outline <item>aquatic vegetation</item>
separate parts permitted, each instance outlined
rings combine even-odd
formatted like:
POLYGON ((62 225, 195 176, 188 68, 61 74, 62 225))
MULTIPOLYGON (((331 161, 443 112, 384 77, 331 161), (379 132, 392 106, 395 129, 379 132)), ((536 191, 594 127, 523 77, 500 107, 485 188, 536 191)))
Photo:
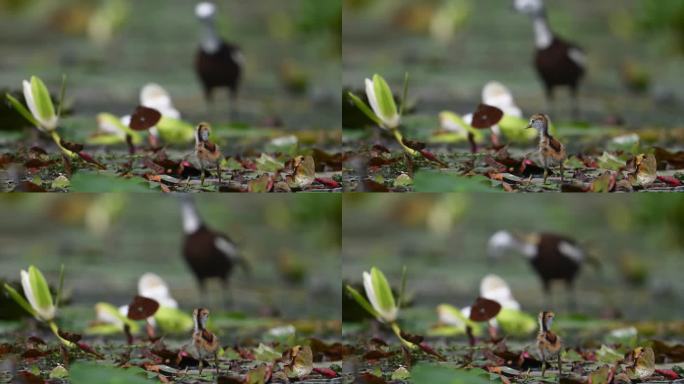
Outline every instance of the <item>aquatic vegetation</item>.
POLYGON ((26 300, 13 288, 8 284, 3 285, 6 291, 16 303, 20 305, 23 309, 38 320, 47 324, 55 336, 64 344, 68 346, 74 346, 71 342, 63 338, 55 321, 57 310, 59 306, 63 281, 64 267, 62 266, 60 274, 60 284, 54 300, 46 280, 41 271, 37 267, 30 265, 27 271, 21 269, 21 283, 26 300))
POLYGON ((38 129, 43 132, 49 134, 57 146, 61 149, 63 153, 70 157, 76 157, 77 154, 64 146, 62 140, 57 131, 58 124, 62 109, 66 82, 66 75, 62 79, 62 86, 60 94, 59 106, 56 111, 49 93, 46 86, 42 80, 36 76, 32 76, 30 82, 25 80, 22 83, 24 95, 29 111, 14 97, 7 92, 6 97, 15 109, 27 120, 38 129))

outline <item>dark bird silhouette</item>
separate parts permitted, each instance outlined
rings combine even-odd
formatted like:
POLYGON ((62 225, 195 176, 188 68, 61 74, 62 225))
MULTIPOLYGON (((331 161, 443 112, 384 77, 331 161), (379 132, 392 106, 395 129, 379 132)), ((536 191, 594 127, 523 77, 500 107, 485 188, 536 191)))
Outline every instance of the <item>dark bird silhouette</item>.
POLYGON ((556 357, 558 365, 558 380, 560 383, 560 378, 562 374, 562 364, 561 357, 562 343, 560 337, 550 330, 550 328, 555 316, 554 312, 544 311, 538 315, 539 327, 539 331, 537 337, 537 345, 542 361, 542 377, 545 376, 547 357, 556 357))
POLYGON ((550 233, 533 233, 526 235, 518 235, 503 230, 497 232, 490 237, 488 245, 488 254, 490 258, 497 259, 512 253, 518 253, 526 257, 541 280, 544 292, 548 302, 551 291, 551 282, 556 281, 563 281, 569 293, 568 305, 570 309, 575 309, 574 283, 585 261, 595 262, 575 240, 562 235, 550 233))
POLYGON ((535 128, 539 133, 539 153, 542 159, 544 168, 544 185, 546 183, 549 172, 549 168, 552 163, 559 163, 560 178, 562 184, 563 183, 564 177, 564 162, 566 158, 566 153, 564 145, 559 141, 549 134, 549 130, 550 118, 546 115, 540 114, 536 114, 531 117, 528 126, 525 128, 535 128))
POLYGON ((196 54, 195 63, 195 69, 203 88, 206 101, 211 104, 213 100, 213 89, 224 87, 228 89, 231 101, 230 106, 231 115, 235 107, 243 69, 243 57, 239 47, 224 40, 217 34, 214 18, 217 9, 212 2, 201 2, 196 7, 195 12, 202 25, 202 31, 199 48, 196 54))
POLYGON ((241 266, 245 272, 249 273, 249 267, 245 259, 240 255, 238 247, 227 235, 216 232, 207 227, 202 221, 192 198, 188 196, 182 196, 181 201, 184 234, 183 255, 185 260, 198 281, 199 288, 204 297, 206 290, 206 280, 214 278, 220 279, 225 291, 228 290, 230 275, 236 265, 241 266))
POLYGON ((552 106, 554 97, 554 90, 558 87, 569 87, 572 99, 572 112, 574 120, 579 118, 579 111, 578 92, 579 84, 585 72, 586 62, 586 55, 580 47, 555 35, 549 25, 543 0, 514 0, 516 9, 520 12, 528 15, 532 18, 534 27, 536 51, 534 61, 534 65, 544 85, 547 100, 552 106))

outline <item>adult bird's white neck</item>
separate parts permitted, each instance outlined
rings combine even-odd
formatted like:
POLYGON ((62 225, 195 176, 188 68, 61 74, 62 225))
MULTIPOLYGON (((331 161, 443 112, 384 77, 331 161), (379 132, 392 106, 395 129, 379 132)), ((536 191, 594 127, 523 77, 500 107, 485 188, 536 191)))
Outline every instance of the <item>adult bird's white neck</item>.
POLYGON ((545 15, 543 14, 534 15, 533 22, 535 37, 535 45, 537 49, 545 49, 549 47, 552 43, 553 39, 553 34, 551 30, 545 15))
POLYGON ((219 50, 221 42, 212 19, 206 19, 202 21, 202 30, 200 42, 201 49, 206 53, 211 54, 215 53, 219 50))
POLYGON ((527 258, 533 258, 537 253, 537 248, 536 244, 530 243, 520 239, 516 239, 511 245, 511 247, 521 254, 527 258))
POLYGON ((200 228, 201 222, 196 209, 193 202, 189 201, 183 201, 181 207, 183 222, 183 229, 186 234, 191 234, 196 232, 200 228))

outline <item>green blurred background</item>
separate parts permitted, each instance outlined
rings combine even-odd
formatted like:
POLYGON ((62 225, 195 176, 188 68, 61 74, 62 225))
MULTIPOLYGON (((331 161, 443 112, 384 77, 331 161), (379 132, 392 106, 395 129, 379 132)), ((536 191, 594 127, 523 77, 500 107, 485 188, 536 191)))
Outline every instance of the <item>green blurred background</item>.
MULTIPOLYGON (((345 281, 360 282, 362 273, 374 265, 384 271, 393 285, 399 287, 402 265, 408 267, 407 292, 414 302, 411 311, 420 313, 422 317, 436 321, 435 306, 441 303, 448 303, 462 308, 471 304, 479 292, 480 279, 489 273, 498 274, 508 282, 515 297, 526 311, 534 312, 542 308, 544 299, 539 280, 524 257, 512 255, 495 263, 488 262, 486 248, 488 239, 496 231, 503 229, 522 232, 546 231, 564 234, 584 244, 602 263, 600 272, 585 264, 576 285, 579 311, 594 318, 621 312, 627 320, 680 320, 684 314, 684 281, 680 278, 684 267, 684 196, 655 194, 596 196, 556 195, 434 194, 392 195, 350 194, 344 196, 342 276, 345 281)), ((554 288, 553 301, 558 313, 565 313, 567 299, 562 284, 554 288)))
MULTIPOLYGON (((532 66, 534 43, 532 23, 528 16, 513 11, 513 0, 344 0, 343 35, 343 86, 361 89, 364 78, 377 72, 384 75, 397 92, 400 88, 404 73, 411 73, 410 99, 416 102, 420 116, 407 119, 406 127, 420 126, 424 130, 436 129, 438 125, 436 113, 442 110, 452 110, 461 114, 472 112, 480 100, 482 87, 490 80, 498 80, 510 88, 518 104, 526 114, 536 113, 545 107, 542 87, 532 66)), ((557 34, 582 46, 588 54, 588 72, 580 91, 583 117, 593 124, 623 119, 629 127, 684 127, 684 118, 681 113, 684 96, 682 69, 684 65, 684 3, 680 0, 569 1, 547 0, 546 5, 551 26, 557 34)), ((569 98, 564 90, 557 95, 558 121, 568 119, 569 98)))
MULTIPOLYGON (((194 56, 199 43, 200 27, 194 13, 196 1, 170 0, 0 0, 0 88, 16 89, 33 74, 42 77, 51 90, 58 91, 62 73, 68 74, 67 99, 75 113, 62 124, 80 135, 95 130, 94 116, 99 112, 110 112, 120 116, 131 113, 138 102, 141 86, 153 81, 166 88, 184 119, 191 122, 209 120, 217 124, 227 121, 228 97, 223 90, 216 95, 214 112, 208 113, 194 70, 194 56)), ((282 120, 289 129, 333 130, 340 127, 340 52, 341 0, 270 0, 250 1, 228 0, 217 2, 217 27, 223 38, 241 45, 247 62, 238 110, 238 121, 253 126, 266 125, 275 120, 282 120)))
MULTIPOLYGON (((42 270, 51 284, 57 284, 60 264, 66 265, 65 289, 75 307, 91 308, 94 303, 104 301, 119 305, 127 304, 136 293, 138 279, 144 272, 155 272, 164 279, 181 308, 189 311, 201 302, 195 280, 182 258, 182 224, 178 197, 135 194, 72 194, 57 196, 6 195, 0 199, 0 279, 19 280, 19 271, 33 264, 42 270)), ((309 194, 300 196, 261 196, 257 195, 203 196, 195 198, 199 211, 210 228, 227 234, 240 246, 252 269, 251 277, 246 276, 240 268, 236 269, 231 280, 233 304, 229 309, 242 312, 249 316, 281 315, 289 319, 339 319, 341 291, 339 246, 341 225, 341 195, 309 194)), ((204 300, 205 306, 220 301, 219 284, 211 281, 209 288, 214 291, 204 300)))

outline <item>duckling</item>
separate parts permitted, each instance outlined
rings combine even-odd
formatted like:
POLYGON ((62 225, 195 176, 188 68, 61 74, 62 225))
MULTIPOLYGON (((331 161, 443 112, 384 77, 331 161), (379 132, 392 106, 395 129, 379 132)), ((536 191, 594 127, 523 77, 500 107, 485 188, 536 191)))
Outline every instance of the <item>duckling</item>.
POLYGON ((540 329, 537 338, 537 345, 542 361, 542 377, 545 377, 546 361, 547 356, 557 356, 558 369, 559 371, 558 377, 559 383, 562 372, 561 351, 562 347, 561 338, 550 330, 551 325, 555 316, 554 312, 546 311, 540 312, 538 319, 540 329))
POLYGON ((549 104, 553 103, 554 93, 555 88, 565 86, 569 87, 572 99, 572 112, 574 120, 579 117, 578 88, 586 69, 586 55, 582 49, 575 44, 567 41, 554 34, 548 22, 545 7, 543 0, 514 0, 515 9, 519 12, 528 15, 532 18, 534 28, 536 52, 534 60, 534 64, 538 74, 544 84, 546 97, 549 104))
POLYGON ((220 344, 217 336, 206 329, 206 324, 210 311, 205 308, 196 308, 193 312, 194 329, 192 337, 192 345, 195 355, 199 362, 199 374, 201 375, 203 367, 203 362, 206 357, 213 356, 217 375, 219 374, 218 355, 218 351, 220 344))
POLYGON ((526 128, 533 128, 538 130, 540 135, 539 148, 540 155, 542 159, 544 167, 544 184, 546 184, 549 171, 549 167, 550 163, 559 163, 561 184, 564 180, 564 161, 566 158, 566 153, 564 145, 559 141, 550 135, 548 131, 550 120, 548 116, 543 114, 535 114, 530 119, 529 123, 526 128))
POLYGON ((207 123, 202 122, 196 127, 195 144, 195 152, 200 164, 202 173, 201 176, 201 185, 204 185, 205 173, 205 169, 211 165, 215 165, 217 170, 218 180, 219 186, 221 183, 221 175, 220 162, 223 157, 218 145, 210 141, 209 137, 211 133, 211 126, 207 123))

